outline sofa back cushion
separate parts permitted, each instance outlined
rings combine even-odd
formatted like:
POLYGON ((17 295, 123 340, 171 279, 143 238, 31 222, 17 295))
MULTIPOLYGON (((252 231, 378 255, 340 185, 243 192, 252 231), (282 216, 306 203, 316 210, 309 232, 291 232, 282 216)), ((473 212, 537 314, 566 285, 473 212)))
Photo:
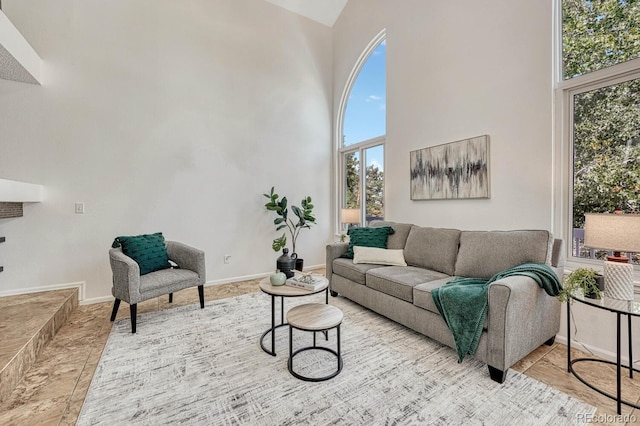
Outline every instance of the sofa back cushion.
POLYGON ((514 231, 462 231, 460 238, 460 246, 455 267, 455 276, 489 279, 497 273, 521 264, 529 262, 550 264, 552 250, 553 238, 550 232, 542 230, 518 230, 514 231))
POLYGON ((387 249, 404 249, 406 244, 407 238, 411 229, 412 225, 411 224, 399 223, 388 221, 373 221, 368 225, 371 227, 378 227, 391 226, 395 232, 395 233, 388 236, 387 245, 387 249))
POLYGON ((426 227, 412 226, 408 235, 405 247, 405 260, 408 265, 434 270, 450 275, 454 274, 460 236, 461 231, 454 229, 434 228, 426 227))

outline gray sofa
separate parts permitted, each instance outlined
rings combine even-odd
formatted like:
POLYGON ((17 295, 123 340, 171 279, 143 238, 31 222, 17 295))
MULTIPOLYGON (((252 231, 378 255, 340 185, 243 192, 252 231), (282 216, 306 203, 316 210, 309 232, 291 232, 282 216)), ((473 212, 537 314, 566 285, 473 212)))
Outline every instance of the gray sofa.
MULTIPOLYGON (((343 296, 414 330, 453 348, 455 344, 451 333, 433 301, 431 291, 458 276, 488 279, 497 273, 524 263, 534 262, 549 264, 558 276, 562 277, 564 260, 561 240, 552 238, 551 232, 540 230, 496 231, 468 231, 414 226, 410 224, 376 221, 369 226, 391 226, 395 233, 388 236, 387 249, 403 249, 407 266, 390 266, 355 263, 350 259, 340 257, 348 250, 348 243, 329 244, 326 249, 326 275, 330 282, 331 296, 343 296)), ((524 276, 510 276, 491 283, 488 292, 489 307, 486 322, 474 357, 488 365, 491 378, 500 383, 505 380, 507 369, 543 343, 552 344, 560 326, 560 303, 548 294, 531 278, 524 276)))

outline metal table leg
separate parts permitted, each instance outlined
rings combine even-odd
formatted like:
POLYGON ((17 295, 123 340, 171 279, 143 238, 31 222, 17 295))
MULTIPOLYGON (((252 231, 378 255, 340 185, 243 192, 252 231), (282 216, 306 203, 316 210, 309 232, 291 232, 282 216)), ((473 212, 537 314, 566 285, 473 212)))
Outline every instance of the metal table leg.
POLYGON ((271 294, 271 328, 267 329, 262 335, 260 339, 260 345, 264 352, 272 356, 276 356, 275 347, 275 330, 288 324, 284 323, 284 298, 280 296, 281 300, 281 323, 277 325, 275 323, 275 300, 276 296, 271 294), (264 344, 264 340, 267 334, 271 333, 271 349, 267 349, 264 344))
POLYGON ((567 366, 568 372, 572 372, 571 361, 571 324, 570 299, 568 299, 566 303, 567 307, 567 366))
POLYGON ((617 343, 616 341, 617 349, 617 362, 616 367, 617 389, 616 398, 617 408, 617 412, 620 416, 621 412, 621 403, 622 399, 621 392, 621 337, 620 333, 621 321, 621 314, 618 312, 616 316, 617 318, 617 343))
POLYGON ((629 377, 633 379, 633 364, 632 343, 632 326, 631 315, 627 315, 628 321, 628 334, 629 356, 629 377))

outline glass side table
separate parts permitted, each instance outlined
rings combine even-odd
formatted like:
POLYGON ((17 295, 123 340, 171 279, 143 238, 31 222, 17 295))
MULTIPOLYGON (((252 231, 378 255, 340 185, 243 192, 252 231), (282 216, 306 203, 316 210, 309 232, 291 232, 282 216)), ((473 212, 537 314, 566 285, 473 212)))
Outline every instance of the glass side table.
POLYGON ((632 322, 631 318, 634 316, 640 317, 640 300, 625 301, 611 298, 603 295, 600 299, 595 299, 587 298, 582 295, 573 294, 567 302, 567 359, 568 371, 584 384, 603 395, 616 401, 617 403, 617 414, 621 415, 621 404, 640 409, 640 406, 622 399, 621 388, 621 372, 622 368, 628 369, 630 378, 633 378, 634 371, 640 372, 640 370, 633 368, 632 339, 632 322), (573 300, 600 309, 611 312, 616 314, 616 362, 593 358, 581 358, 571 359, 571 300, 573 300), (610 394, 591 384, 583 378, 574 370, 573 365, 584 361, 604 363, 616 366, 616 395, 610 394), (622 365, 621 358, 621 318, 623 315, 627 317, 629 366, 622 365))

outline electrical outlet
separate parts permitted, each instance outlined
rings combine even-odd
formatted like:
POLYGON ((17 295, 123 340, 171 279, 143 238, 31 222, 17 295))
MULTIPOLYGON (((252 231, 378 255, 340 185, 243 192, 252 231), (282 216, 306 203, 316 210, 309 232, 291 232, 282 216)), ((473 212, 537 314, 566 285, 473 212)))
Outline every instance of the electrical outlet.
POLYGON ((78 214, 84 214, 85 212, 85 203, 83 202, 76 202, 75 205, 75 213, 78 214))
POLYGON ((229 264, 231 259, 231 255, 224 255, 224 264, 229 264))

